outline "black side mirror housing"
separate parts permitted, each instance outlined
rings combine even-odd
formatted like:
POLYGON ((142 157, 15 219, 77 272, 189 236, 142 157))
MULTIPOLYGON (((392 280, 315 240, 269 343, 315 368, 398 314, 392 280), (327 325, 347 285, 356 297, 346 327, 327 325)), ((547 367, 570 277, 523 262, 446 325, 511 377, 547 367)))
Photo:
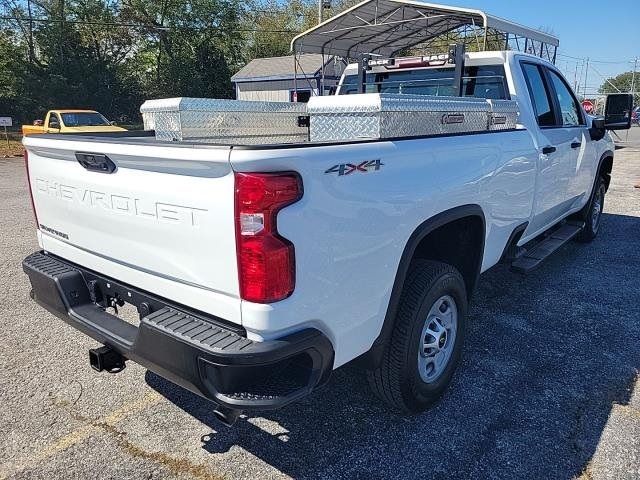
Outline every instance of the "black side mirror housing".
POLYGON ((599 116, 592 119, 592 124, 589 130, 590 136, 592 141, 598 141, 605 137, 606 132, 605 121, 605 117, 599 116))
POLYGON ((634 98, 632 94, 611 94, 607 96, 606 102, 604 122, 605 122, 605 129, 610 130, 626 130, 631 128, 632 114, 634 98))

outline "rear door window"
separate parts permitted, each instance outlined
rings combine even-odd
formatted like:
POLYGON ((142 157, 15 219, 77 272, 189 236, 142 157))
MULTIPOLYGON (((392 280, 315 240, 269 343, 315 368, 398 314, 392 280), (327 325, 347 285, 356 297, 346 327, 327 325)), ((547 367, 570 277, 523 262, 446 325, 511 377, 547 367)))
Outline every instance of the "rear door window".
POLYGON ((553 104, 548 87, 545 82, 541 68, 537 65, 529 63, 523 63, 522 67, 528 87, 530 97, 536 114, 538 125, 542 127, 551 127, 556 125, 556 119, 554 111, 552 107, 553 104))

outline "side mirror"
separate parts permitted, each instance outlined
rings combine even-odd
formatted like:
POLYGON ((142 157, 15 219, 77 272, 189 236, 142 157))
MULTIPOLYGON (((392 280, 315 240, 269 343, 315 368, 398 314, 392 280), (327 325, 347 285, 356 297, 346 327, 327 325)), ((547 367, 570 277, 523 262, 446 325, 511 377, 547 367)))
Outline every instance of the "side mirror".
POLYGON ((117 122, 115 121, 110 121, 109 124, 113 126, 117 126, 117 122))
POLYGON ((49 121, 49 128, 52 129, 60 129, 60 125, 59 123, 55 121, 51 121, 50 123, 49 121))
POLYGON ((590 136, 592 141, 598 141, 605 137, 606 132, 605 121, 605 117, 600 116, 592 119, 592 124, 589 130, 590 136))
POLYGON ((605 128, 609 130, 623 130, 630 129, 631 127, 633 104, 633 94, 612 94, 607 96, 605 111, 605 128))

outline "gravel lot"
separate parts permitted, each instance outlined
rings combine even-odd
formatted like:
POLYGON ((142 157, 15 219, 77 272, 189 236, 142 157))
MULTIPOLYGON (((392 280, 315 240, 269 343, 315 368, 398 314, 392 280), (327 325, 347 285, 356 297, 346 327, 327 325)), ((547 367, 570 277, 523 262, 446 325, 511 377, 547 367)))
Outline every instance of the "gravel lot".
POLYGON ((97 374, 88 367, 87 350, 96 344, 30 302, 29 284, 21 269, 21 260, 37 248, 21 159, 0 159, 0 315, 0 478, 328 478, 585 478, 638 479, 640 474, 640 189, 632 188, 640 179, 640 129, 635 130, 629 148, 618 150, 600 238, 591 244, 566 247, 534 274, 521 278, 501 266, 483 275, 471 312, 472 324, 462 365, 450 390, 435 408, 411 419, 389 414, 369 393, 361 372, 351 365, 336 371, 329 385, 301 403, 263 417, 241 418, 233 429, 222 426, 213 417, 210 404, 131 363, 120 375, 97 374))

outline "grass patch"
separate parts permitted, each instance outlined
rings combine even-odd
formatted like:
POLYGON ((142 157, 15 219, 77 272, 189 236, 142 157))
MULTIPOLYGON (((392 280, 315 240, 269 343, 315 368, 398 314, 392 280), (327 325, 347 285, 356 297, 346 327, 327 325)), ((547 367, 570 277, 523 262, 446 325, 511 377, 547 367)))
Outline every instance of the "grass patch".
POLYGON ((10 137, 8 145, 6 140, 3 135, 0 135, 0 158, 6 158, 6 157, 22 155, 24 149, 21 141, 12 139, 10 137))

